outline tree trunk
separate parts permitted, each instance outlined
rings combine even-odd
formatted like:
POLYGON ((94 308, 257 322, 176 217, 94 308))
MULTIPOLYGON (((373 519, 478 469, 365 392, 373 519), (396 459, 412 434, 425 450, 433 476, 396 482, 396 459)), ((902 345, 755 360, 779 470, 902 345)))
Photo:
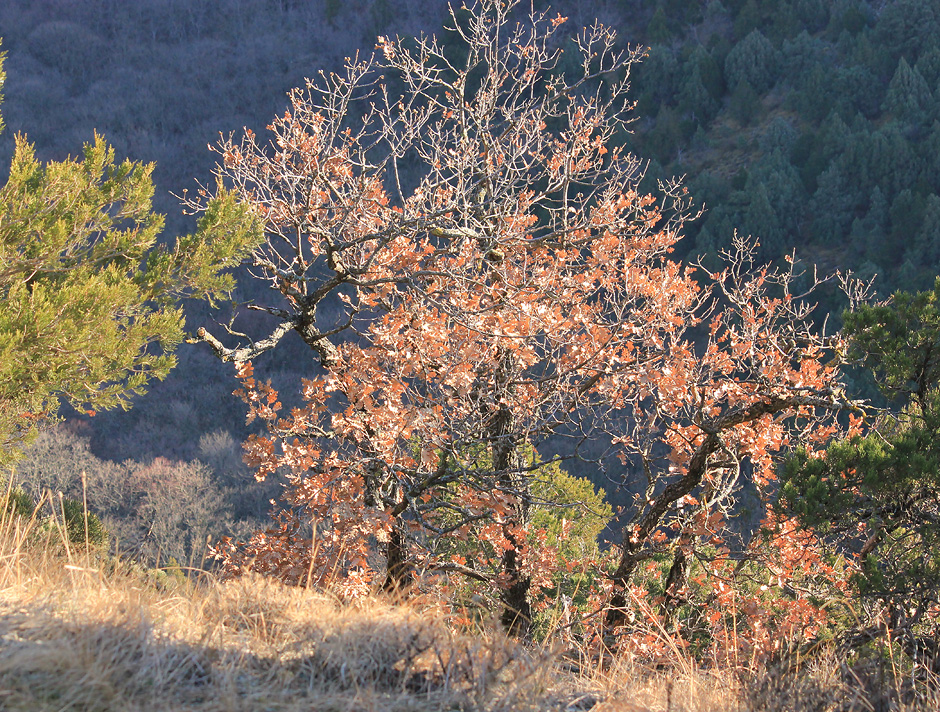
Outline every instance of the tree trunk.
POLYGON ((529 593, 531 579, 521 574, 517 552, 520 547, 513 537, 509 537, 512 547, 505 552, 502 559, 503 571, 510 577, 510 583, 501 596, 504 607, 501 617, 501 622, 506 631, 515 638, 526 638, 530 634, 532 615, 529 593))
POLYGON ((386 548, 387 575, 382 589, 389 593, 404 592, 414 581, 414 570, 408 559, 405 544, 405 536, 402 530, 402 523, 399 519, 392 528, 386 548))
POLYGON ((664 598, 662 604, 662 613, 670 619, 677 605, 680 601, 679 591, 683 589, 688 567, 688 558, 684 549, 680 546, 676 551, 673 562, 667 577, 664 590, 664 598))
POLYGON ((528 637, 531 627, 531 604, 529 598, 531 579, 521 573, 522 553, 525 542, 518 540, 515 527, 523 527, 527 521, 529 507, 527 478, 514 475, 517 444, 512 438, 513 414, 505 402, 510 397, 508 382, 512 367, 510 354, 502 354, 499 359, 495 374, 496 403, 501 403, 493 415, 490 430, 492 445, 494 471, 498 474, 500 487, 505 491, 517 494, 514 521, 503 527, 504 534, 511 547, 503 553, 501 564, 508 583, 501 596, 504 608, 500 621, 510 635, 520 638, 528 637))
POLYGON ((672 504, 695 489, 701 482, 708 466, 708 458, 718 449, 721 441, 715 432, 708 434, 691 458, 685 475, 667 486, 651 503, 636 525, 628 526, 624 528, 621 559, 617 569, 612 576, 616 593, 612 596, 605 618, 605 637, 613 637, 615 629, 625 623, 627 601, 626 590, 630 580, 640 562, 650 556, 642 551, 648 543, 649 537, 659 525, 672 504))

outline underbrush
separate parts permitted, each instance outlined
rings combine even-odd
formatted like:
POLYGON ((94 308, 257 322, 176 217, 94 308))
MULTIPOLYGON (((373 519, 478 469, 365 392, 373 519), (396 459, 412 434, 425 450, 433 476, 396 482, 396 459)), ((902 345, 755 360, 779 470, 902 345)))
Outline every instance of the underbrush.
MULTIPOLYGON (((523 644, 504 637, 495 622, 466 630, 432 594, 399 601, 379 595, 349 602, 327 592, 286 586, 252 574, 224 582, 207 572, 157 572, 111 558, 98 548, 70 542, 63 529, 4 509, 0 521, 0 709, 9 710, 382 710, 625 710, 629 711, 936 710, 940 699, 926 684, 912 686, 889 671, 847 665, 846 660, 826 653, 761 670, 700 668, 676 646, 672 659, 652 663, 635 655, 602 656, 551 635, 541 644, 523 644)), ((651 627, 644 635, 668 638, 667 631, 651 627)))

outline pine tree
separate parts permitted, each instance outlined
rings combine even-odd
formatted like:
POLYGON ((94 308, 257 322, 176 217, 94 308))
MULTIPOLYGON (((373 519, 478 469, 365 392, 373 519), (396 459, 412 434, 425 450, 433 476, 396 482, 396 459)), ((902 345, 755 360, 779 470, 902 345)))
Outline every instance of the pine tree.
POLYGON ((859 308, 843 316, 853 353, 871 369, 885 395, 901 407, 897 413, 881 413, 874 431, 832 443, 821 457, 802 452, 788 461, 781 474, 781 510, 799 515, 801 522, 847 544, 857 553, 861 570, 854 581, 856 592, 886 614, 875 626, 894 626, 893 636, 916 661, 937 657, 940 623, 937 606, 940 587, 940 499, 940 307, 940 278, 932 290, 915 294, 896 292, 890 303, 859 308))
POLYGON ((760 31, 755 29, 736 45, 727 56, 725 63, 725 73, 729 86, 736 86, 744 80, 751 85, 758 94, 762 94, 773 86, 777 78, 779 62, 778 54, 771 43, 760 31))
POLYGON ((680 108, 683 113, 694 118, 699 125, 706 123, 715 115, 720 107, 719 103, 713 99, 704 85, 698 65, 693 65, 691 71, 683 78, 678 99, 680 108))
POLYGON ((888 90, 883 106, 883 110, 893 114, 902 121, 918 124, 925 122, 930 116, 933 105, 933 96, 926 82, 916 68, 912 68, 902 56, 899 62, 897 68, 889 85, 888 90))
POLYGON ((940 196, 932 193, 926 200, 922 224, 914 240, 913 254, 910 255, 914 264, 922 265, 936 271, 940 262, 940 196))
POLYGON ((742 79, 736 86, 729 100, 729 110, 732 116, 742 125, 748 125, 754 118, 760 109, 760 97, 748 81, 742 79))
POLYGON ((654 13, 647 27, 647 39, 652 44, 664 44, 668 42, 671 34, 665 9, 661 4, 654 13))
POLYGON ((814 216, 812 226, 814 239, 822 243, 838 243, 851 223, 854 200, 840 165, 834 163, 819 176, 817 189, 810 202, 810 214, 814 216))
POLYGON ((61 400, 84 410, 129 407, 131 396, 142 393, 154 379, 163 379, 175 364, 174 350, 184 337, 184 317, 178 302, 185 297, 215 298, 232 287, 231 277, 223 272, 247 254, 255 238, 251 213, 236 205, 223 191, 203 218, 201 235, 180 238, 173 251, 157 244, 164 217, 151 211, 153 165, 115 161, 114 152, 97 134, 79 157, 41 165, 26 138, 18 135, 7 182, 0 190, 0 460, 11 459, 19 443, 33 434, 41 423, 56 416, 61 400))
POLYGON ((759 239, 760 249, 759 255, 762 260, 768 261, 778 257, 786 246, 786 236, 779 219, 770 202, 766 188, 763 184, 757 184, 750 193, 750 203, 744 214, 742 228, 759 239))

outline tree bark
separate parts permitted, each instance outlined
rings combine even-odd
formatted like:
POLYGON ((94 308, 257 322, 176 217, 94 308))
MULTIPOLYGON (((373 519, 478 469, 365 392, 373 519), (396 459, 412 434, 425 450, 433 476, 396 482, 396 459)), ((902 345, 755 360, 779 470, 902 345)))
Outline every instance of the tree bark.
POLYGON ((721 442, 718 434, 713 432, 708 434, 692 457, 685 475, 680 479, 670 484, 652 501, 648 510, 636 525, 624 528, 621 559, 613 577, 616 593, 612 596, 605 618, 606 634, 611 635, 614 629, 625 623, 627 601, 626 590, 633 575, 640 562, 649 558, 649 553, 642 549, 673 503, 691 492, 701 483, 707 468, 708 459, 719 447, 721 442))
POLYGON ((501 622, 507 632, 514 637, 527 638, 531 629, 532 612, 529 594, 532 580, 521 571, 524 541, 519 541, 513 525, 524 526, 528 517, 528 479, 514 477, 514 460, 517 444, 512 438, 513 412, 503 401, 510 397, 508 382, 511 370, 511 356, 505 353, 500 356, 495 375, 495 395, 498 405, 492 417, 490 436, 492 440, 493 467, 499 478, 499 484, 506 491, 516 493, 517 497, 513 521, 503 526, 504 535, 511 546, 503 553, 501 566, 508 583, 501 596, 504 608, 501 617, 501 622))
POLYGON ((392 528, 389 536, 389 540, 386 546, 386 556, 387 572, 385 581, 382 589, 390 593, 404 592, 414 581, 414 569, 407 556, 405 541, 405 535, 402 529, 402 523, 399 518, 392 528))

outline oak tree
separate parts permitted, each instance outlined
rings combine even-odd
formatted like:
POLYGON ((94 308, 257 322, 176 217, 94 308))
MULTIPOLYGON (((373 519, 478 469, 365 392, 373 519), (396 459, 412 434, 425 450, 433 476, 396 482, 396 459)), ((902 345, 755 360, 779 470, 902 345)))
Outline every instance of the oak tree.
POLYGON ((838 364, 822 364, 834 342, 821 334, 795 285, 799 270, 776 272, 753 266, 753 247, 740 240, 724 271, 694 273, 669 257, 688 212, 688 200, 679 185, 664 185, 660 199, 637 192, 644 164, 621 145, 628 110, 627 79, 640 52, 620 49, 613 31, 598 25, 582 30, 572 42, 579 58, 561 65, 560 18, 537 13, 515 24, 517 4, 485 0, 451 15, 451 36, 461 47, 444 47, 434 36, 410 40, 380 38, 375 56, 349 61, 343 74, 324 74, 291 94, 291 109, 272 123, 270 144, 251 132, 221 142, 219 177, 262 220, 266 239, 250 258, 255 275, 269 283, 278 301, 248 306, 276 319, 263 338, 199 333, 221 359, 236 363, 252 418, 264 420, 266 432, 247 441, 247 458, 262 478, 280 468, 289 471, 285 501, 271 527, 243 544, 224 540, 217 551, 231 573, 248 566, 300 584, 341 580, 349 591, 367 588, 376 568, 372 543, 382 542, 387 588, 404 586, 418 570, 486 576, 472 561, 438 560, 428 539, 477 536, 501 554, 502 621, 513 632, 525 634, 532 620, 531 589, 549 584, 554 558, 545 547, 533 547, 532 509, 540 470, 524 453, 552 438, 552 461, 580 458, 610 472, 609 454, 620 453, 622 477, 645 476, 645 491, 625 518, 609 623, 616 626, 636 565, 656 554, 675 552, 676 581, 698 540, 719 536, 743 476, 767 484, 773 456, 798 438, 824 440, 833 429, 828 415, 849 405, 838 387, 838 364), (303 405, 285 413, 275 390, 254 378, 251 360, 272 349, 291 331, 303 338, 324 368, 303 382, 303 405))

